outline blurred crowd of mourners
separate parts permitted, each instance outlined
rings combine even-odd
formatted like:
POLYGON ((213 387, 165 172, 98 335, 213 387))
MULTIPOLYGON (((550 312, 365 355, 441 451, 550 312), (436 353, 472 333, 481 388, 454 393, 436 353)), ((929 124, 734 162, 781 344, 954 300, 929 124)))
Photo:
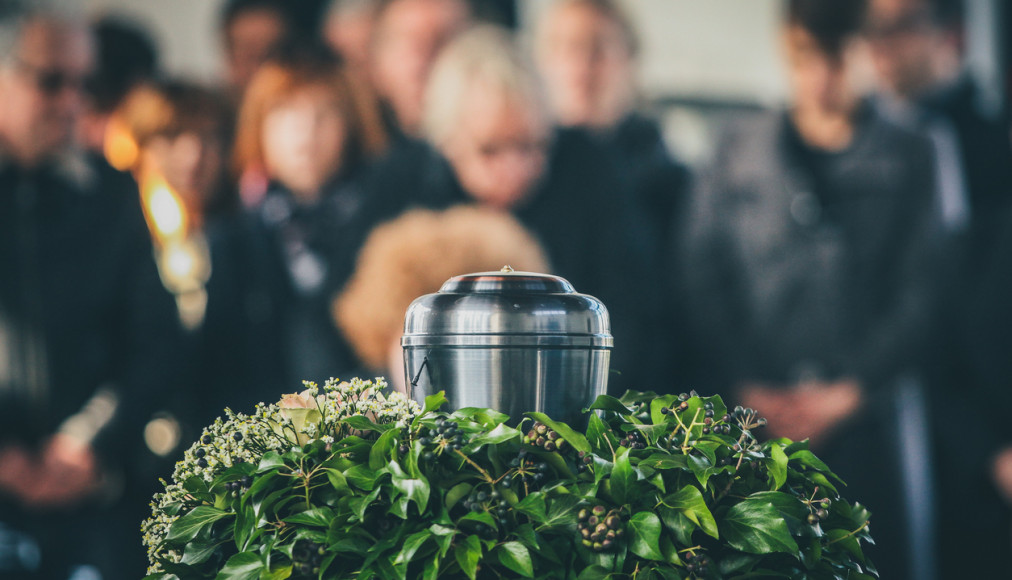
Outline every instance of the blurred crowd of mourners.
POLYGON ((1012 428, 1012 168, 1008 117, 984 114, 965 63, 965 9, 958 0, 786 0, 778 39, 790 92, 786 106, 727 122, 710 164, 690 167, 672 155, 636 84, 639 38, 622 5, 611 0, 555 0, 540 12, 532 37, 519 42, 508 2, 453 0, 332 0, 311 20, 285 0, 227 0, 219 22, 228 73, 217 87, 164 75, 157 46, 141 27, 109 16, 95 22, 36 1, 0 3, 0 578, 93 579, 140 578, 146 568, 138 531, 152 493, 188 443, 226 406, 241 411, 301 388, 301 381, 385 375, 403 385, 399 340, 405 308, 455 274, 512 267, 561 275, 608 306, 615 341, 609 390, 719 393, 768 417, 768 435, 803 439, 849 483, 844 492, 872 509, 873 559, 884 579, 1008 578, 1012 564, 1012 428))

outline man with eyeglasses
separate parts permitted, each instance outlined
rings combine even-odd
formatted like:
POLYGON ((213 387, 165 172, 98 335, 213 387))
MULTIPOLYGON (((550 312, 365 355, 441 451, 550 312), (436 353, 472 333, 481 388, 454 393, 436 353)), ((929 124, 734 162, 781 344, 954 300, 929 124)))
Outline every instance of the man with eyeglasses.
POLYGON ((177 329, 173 304, 159 283, 135 187, 129 177, 76 152, 72 145, 73 128, 81 107, 83 82, 92 65, 92 41, 86 30, 58 16, 15 10, 9 2, 0 4, 0 578, 91 578, 138 577, 144 574, 136 529, 141 514, 122 507, 125 467, 134 456, 148 403, 170 391, 177 329))
POLYGON ((1008 320, 1007 281, 994 286, 994 279, 1004 279, 1010 253, 995 248, 1009 247, 1012 204, 1012 159, 1007 121, 985 114, 980 93, 964 66, 967 31, 962 0, 873 0, 865 30, 880 88, 879 107, 885 114, 930 136, 936 152, 940 197, 937 203, 947 227, 951 268, 940 272, 944 294, 937 312, 941 324, 932 356, 928 357, 935 401, 945 401, 936 410, 939 498, 964 497, 966 502, 938 502, 941 577, 1000 577, 1005 577, 1011 561, 1009 525, 1010 510, 999 499, 990 478, 992 455, 1003 445, 1007 448, 994 468, 1012 470, 1012 442, 1000 402, 1008 395, 1007 355, 1012 344, 1012 333, 1001 322, 1008 320), (959 416, 974 417, 957 441, 950 437, 951 418, 959 416), (994 404, 978 406, 985 399, 994 404))

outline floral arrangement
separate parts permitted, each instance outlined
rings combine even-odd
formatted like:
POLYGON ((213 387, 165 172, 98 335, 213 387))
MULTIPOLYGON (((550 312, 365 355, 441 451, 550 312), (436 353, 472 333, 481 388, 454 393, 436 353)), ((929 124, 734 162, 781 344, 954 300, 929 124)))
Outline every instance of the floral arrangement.
POLYGON ((489 409, 467 408, 448 413, 440 410, 447 402, 441 393, 426 399, 424 408, 398 394, 385 395, 386 384, 379 380, 316 385, 245 415, 229 411, 206 430, 177 465, 173 479, 152 502, 153 514, 142 526, 150 561, 149 578, 372 578, 705 579, 759 578, 864 579, 878 577, 861 548, 869 540, 869 511, 839 496, 839 479, 802 442, 758 440, 754 433, 766 423, 753 409, 727 408, 719 396, 669 395, 630 392, 621 398, 601 396, 589 409, 586 429, 576 429, 537 412, 515 419, 489 409))

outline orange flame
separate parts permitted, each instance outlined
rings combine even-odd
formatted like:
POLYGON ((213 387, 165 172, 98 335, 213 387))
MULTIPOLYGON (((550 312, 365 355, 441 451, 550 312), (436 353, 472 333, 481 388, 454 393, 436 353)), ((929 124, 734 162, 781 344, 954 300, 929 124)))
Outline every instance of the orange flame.
POLYGON ((179 196, 161 175, 153 171, 146 171, 140 180, 142 200, 145 216, 154 239, 159 246, 163 247, 171 242, 184 240, 188 232, 189 218, 184 204, 179 196))

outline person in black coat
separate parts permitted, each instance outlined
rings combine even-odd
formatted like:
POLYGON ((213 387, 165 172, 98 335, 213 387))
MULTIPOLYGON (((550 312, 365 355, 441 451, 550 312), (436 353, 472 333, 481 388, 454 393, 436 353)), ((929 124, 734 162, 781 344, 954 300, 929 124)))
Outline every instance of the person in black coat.
POLYGON ((143 501, 134 492, 138 483, 133 470, 143 450, 142 428, 154 410, 179 387, 180 337, 172 302, 158 279, 136 189, 131 178, 68 148, 81 97, 81 83, 91 64, 91 41, 84 31, 52 14, 23 14, 19 20, 2 22, 6 31, 16 30, 0 64, 0 414, 0 542, 18 549, 4 552, 0 568, 19 577, 67 578, 74 567, 87 567, 106 578, 136 577, 144 572, 137 523, 143 516, 143 501))
POLYGON ((211 251, 224 264, 218 283, 224 291, 215 297, 214 273, 209 284, 208 323, 214 315, 211 307, 220 307, 236 324, 255 325, 258 330, 238 339, 247 347, 245 359, 257 372, 247 392, 235 391, 233 406, 271 400, 282 392, 300 389, 303 379, 321 384, 329 378, 347 378, 362 367, 329 315, 330 303, 352 272, 359 247, 384 211, 362 184, 369 162, 387 145, 377 106, 360 92, 334 60, 322 51, 296 47, 269 62, 254 76, 240 112, 236 151, 239 169, 262 174, 268 186, 261 202, 241 218, 211 251))
POLYGON ((546 83, 549 99, 558 123, 564 126, 584 128, 610 152, 635 202, 655 231, 655 242, 660 246, 671 238, 673 225, 679 222, 689 184, 689 171, 668 151, 658 122, 637 110, 637 86, 636 71, 639 43, 633 23, 613 0, 567 0, 553 3, 538 22, 537 61, 546 83))
POLYGON ((929 467, 908 461, 920 452, 906 427, 922 423, 926 415, 907 399, 923 405, 921 391, 903 377, 917 371, 933 321, 934 295, 932 266, 940 262, 933 151, 928 140, 886 121, 856 97, 848 80, 861 16, 860 4, 845 0, 791 0, 784 35, 793 103, 788 111, 765 114, 733 128, 720 144, 712 173, 703 179, 692 203, 682 274, 693 331, 709 368, 723 370, 719 385, 739 403, 769 417, 768 435, 804 439, 849 485, 841 493, 868 506, 872 513, 871 532, 877 545, 868 551, 884 578, 917 578, 930 553, 930 536, 922 543, 915 532, 933 500, 920 486, 929 467))
POLYGON ((946 501, 939 502, 940 574, 946 576, 967 574, 966 562, 972 561, 977 576, 999 576, 1008 568, 1009 516, 992 483, 991 459, 1007 428, 1003 418, 972 422, 958 443, 947 435, 953 413, 975 415, 980 399, 995 397, 993 378, 1006 370, 1006 365, 992 354, 995 345, 1007 344, 994 323, 1006 309, 1004 296, 994 290, 996 273, 1008 265, 1003 236, 1012 207, 1012 149, 1007 115, 989 113, 965 62, 966 31, 963 0, 873 0, 866 30, 879 83, 878 107, 889 117, 930 135, 935 147, 941 196, 938 203, 945 219, 947 267, 935 269, 943 291, 938 310, 940 322, 930 353, 928 379, 936 400, 948 402, 935 408, 937 431, 935 435, 940 497, 964 496, 972 499, 972 508, 946 501), (977 533, 964 533, 969 526, 977 533))
POLYGON ((376 185, 386 199, 403 192, 395 205, 440 207, 474 202, 510 213, 535 234, 545 248, 554 273, 569 279, 577 290, 598 297, 609 308, 615 342, 610 389, 621 394, 627 388, 667 390, 670 379, 656 371, 666 353, 657 341, 660 330, 655 324, 660 308, 654 263, 654 248, 646 240, 646 226, 623 194, 623 186, 606 151, 579 129, 552 130, 533 69, 522 57, 507 32, 491 27, 479 27, 464 34, 448 46, 435 65, 428 89, 423 127, 432 147, 417 143, 400 147, 385 181, 376 185))

